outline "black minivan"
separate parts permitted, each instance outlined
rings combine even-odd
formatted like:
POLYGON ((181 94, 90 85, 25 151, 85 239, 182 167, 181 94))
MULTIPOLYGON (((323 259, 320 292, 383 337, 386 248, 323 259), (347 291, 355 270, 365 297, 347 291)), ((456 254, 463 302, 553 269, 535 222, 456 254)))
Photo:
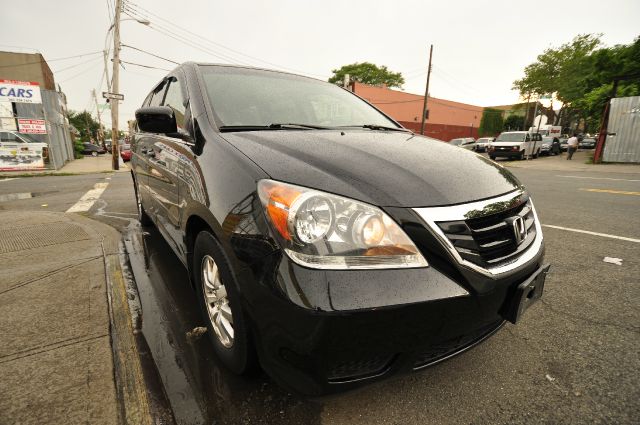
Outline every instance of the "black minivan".
POLYGON ((332 84, 287 73, 236 66, 185 63, 174 70, 154 87, 136 114, 138 129, 132 148, 132 173, 141 224, 155 224, 190 273, 190 282, 198 296, 200 310, 219 359, 233 372, 242 373, 258 364, 280 384, 299 393, 314 395, 332 393, 396 374, 419 370, 462 352, 489 337, 507 321, 517 322, 526 308, 541 296, 548 265, 543 263, 544 247, 542 230, 528 192, 508 170, 485 158, 433 139, 415 135, 353 93, 332 84))

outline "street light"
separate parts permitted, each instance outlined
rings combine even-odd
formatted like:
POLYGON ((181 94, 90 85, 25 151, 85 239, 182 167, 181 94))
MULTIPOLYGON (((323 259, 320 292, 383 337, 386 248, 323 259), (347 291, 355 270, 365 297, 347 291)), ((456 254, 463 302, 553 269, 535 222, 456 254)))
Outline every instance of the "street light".
MULTIPOLYGON (((121 19, 122 5, 122 0, 116 0, 116 11, 113 24, 109 27, 105 41, 105 46, 109 34, 112 29, 114 30, 113 70, 113 76, 112 87, 109 87, 109 91, 119 95, 119 70, 120 62, 119 58, 120 44, 120 25, 121 21, 132 20, 147 26, 150 25, 150 21, 145 19, 140 19, 132 17, 121 19)), ((119 170, 119 131, 118 124, 119 100, 116 98, 111 99, 112 143, 112 170, 119 170)), ((105 70, 107 69, 105 58, 105 70)), ((107 71, 107 80, 109 80, 107 71)))

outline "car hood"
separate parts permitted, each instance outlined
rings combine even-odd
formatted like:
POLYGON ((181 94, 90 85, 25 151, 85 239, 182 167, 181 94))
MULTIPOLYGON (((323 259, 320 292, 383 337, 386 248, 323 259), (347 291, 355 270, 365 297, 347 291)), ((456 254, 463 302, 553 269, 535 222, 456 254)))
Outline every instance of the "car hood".
POLYGON ((458 204, 500 195, 512 191, 520 186, 516 178, 505 168, 475 153, 432 139, 407 133, 365 130, 346 130, 342 131, 326 130, 281 130, 225 133, 223 137, 248 157, 274 179, 341 195, 379 206, 418 207, 458 204))

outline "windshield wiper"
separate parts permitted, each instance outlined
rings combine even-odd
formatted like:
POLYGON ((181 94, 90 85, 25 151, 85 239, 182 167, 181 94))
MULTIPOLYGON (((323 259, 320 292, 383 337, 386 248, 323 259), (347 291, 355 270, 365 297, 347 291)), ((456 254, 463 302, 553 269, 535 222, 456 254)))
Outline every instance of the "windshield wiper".
POLYGON ((381 125, 373 124, 365 124, 363 125, 353 125, 339 126, 342 127, 353 127, 369 129, 374 130, 397 131, 402 132, 413 133, 409 130, 404 128, 394 127, 390 127, 381 125))
POLYGON ((289 123, 274 123, 267 125, 238 125, 222 126, 218 128, 222 132, 247 131, 281 130, 309 129, 330 129, 327 127, 319 126, 307 124, 289 123))
POLYGON ((307 124, 291 123, 273 123, 269 125, 269 128, 276 129, 294 129, 298 128, 315 129, 328 129, 329 127, 320 126, 307 124))

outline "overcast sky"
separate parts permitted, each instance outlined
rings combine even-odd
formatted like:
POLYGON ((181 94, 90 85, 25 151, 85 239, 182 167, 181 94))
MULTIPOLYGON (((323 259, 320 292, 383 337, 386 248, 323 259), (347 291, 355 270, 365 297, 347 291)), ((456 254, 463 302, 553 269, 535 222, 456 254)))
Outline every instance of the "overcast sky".
MULTIPOLYGON (((241 1, 195 0, 172 1, 160 0, 137 0, 125 3, 129 12, 151 22, 149 27, 132 20, 122 23, 121 42, 176 61, 232 62, 286 70, 324 79, 331 75, 331 70, 353 62, 369 61, 403 73, 406 79, 405 90, 412 93, 424 93, 429 43, 434 45, 433 69, 430 92, 432 96, 483 106, 513 103, 519 99, 517 93, 511 90, 513 80, 521 77, 524 67, 546 48, 568 42, 579 33, 602 33, 605 45, 630 44, 640 33, 640 0, 544 0, 532 1, 510 0, 485 1, 341 0, 304 1, 298 0, 241 1), (187 45, 174 38, 188 38, 187 45)), ((110 23, 114 0, 23 1, 6 4, 0 17, 0 50, 40 51, 48 61, 56 81, 67 95, 70 110, 94 110, 90 90, 105 91, 102 56, 98 54, 64 60, 54 59, 102 50, 110 23)), ((121 119, 130 119, 154 83, 164 76, 166 71, 127 65, 121 72, 121 91, 126 97, 121 109, 121 119)), ((122 60, 171 70, 173 64, 124 47, 121 54, 122 60)))

